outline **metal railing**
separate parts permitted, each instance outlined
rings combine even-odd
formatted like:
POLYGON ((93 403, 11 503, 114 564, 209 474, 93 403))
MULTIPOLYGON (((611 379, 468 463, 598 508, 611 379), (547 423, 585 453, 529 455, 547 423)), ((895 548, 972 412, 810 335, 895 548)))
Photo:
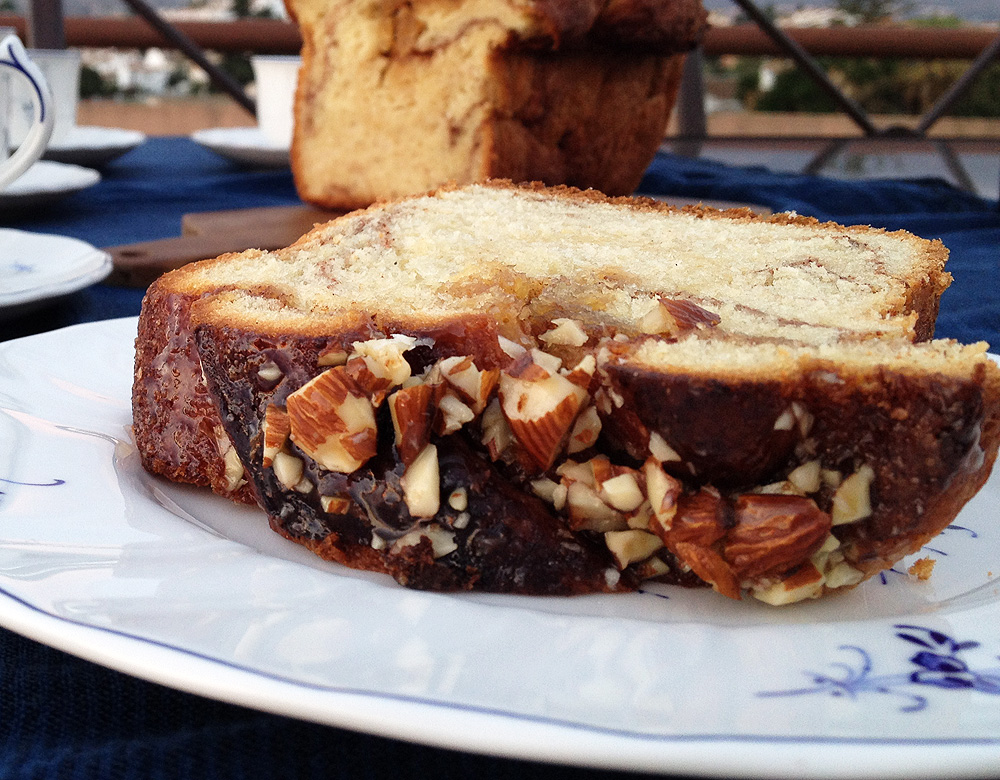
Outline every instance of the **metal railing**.
MULTIPOLYGON (((886 26, 780 29, 749 0, 734 0, 754 23, 708 29, 700 49, 691 57, 678 107, 682 136, 693 137, 706 134, 700 57, 726 54, 793 58, 859 127, 865 136, 903 135, 921 138, 951 108, 986 67, 1000 56, 1000 35, 996 29, 966 28, 949 29, 886 26), (961 77, 919 121, 915 128, 878 128, 859 105, 835 85, 815 59, 820 56, 969 60, 970 66, 961 77)), ((144 0, 124 0, 138 15, 106 18, 68 17, 51 25, 53 15, 61 12, 61 0, 32 0, 35 11, 33 18, 0 15, 0 26, 13 26, 34 46, 58 48, 62 46, 136 48, 160 47, 178 49, 201 66, 215 84, 253 114, 254 106, 241 87, 205 57, 205 50, 224 52, 298 53, 302 38, 293 22, 270 19, 241 19, 229 21, 167 21, 144 0)))
MULTIPOLYGON (((246 18, 227 21, 170 21, 170 25, 203 49, 222 52, 298 53, 302 42, 298 27, 291 22, 275 19, 246 18)), ((178 48, 174 42, 139 16, 116 16, 112 17, 67 17, 63 20, 64 46, 77 47, 104 47, 145 49, 151 47, 178 48)), ((0 15, 0 25, 14 27, 22 37, 27 37, 31 44, 44 48, 49 47, 30 39, 28 21, 24 16, 0 15)))
MULTIPOLYGON (((783 28, 784 33, 812 56, 868 57, 931 60, 935 59, 974 60, 994 42, 1000 30, 983 28, 922 28, 878 25, 874 26, 814 28, 783 28)), ((173 26, 203 48, 221 52, 298 53, 302 38, 295 23, 276 19, 238 19, 230 21, 170 21, 173 26)), ((65 17, 63 46, 133 48, 172 47, 169 40, 136 15, 110 17, 65 17)), ((706 30, 702 46, 705 55, 786 56, 781 47, 761 29, 752 23, 713 28, 706 30)), ((28 22, 24 16, 0 14, 0 25, 17 29, 22 37, 28 36, 28 22)))

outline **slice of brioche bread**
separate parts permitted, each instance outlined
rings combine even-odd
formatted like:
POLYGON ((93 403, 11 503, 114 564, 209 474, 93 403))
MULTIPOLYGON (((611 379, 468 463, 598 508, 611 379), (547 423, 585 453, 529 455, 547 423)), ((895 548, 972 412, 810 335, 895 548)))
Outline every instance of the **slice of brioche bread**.
POLYGON ((650 200, 606 198, 593 192, 495 183, 450 188, 369 208, 318 227, 286 250, 228 255, 167 274, 149 289, 140 319, 133 404, 137 445, 149 471, 263 505, 275 530, 332 560, 392 575, 411 587, 531 593, 576 593, 633 588, 644 579, 710 584, 725 595, 785 603, 852 586, 908 555, 947 525, 989 475, 1000 438, 1000 372, 980 345, 931 340, 940 295, 949 283, 943 246, 908 234, 837 225, 789 215, 759 218, 746 211, 678 210, 650 200))

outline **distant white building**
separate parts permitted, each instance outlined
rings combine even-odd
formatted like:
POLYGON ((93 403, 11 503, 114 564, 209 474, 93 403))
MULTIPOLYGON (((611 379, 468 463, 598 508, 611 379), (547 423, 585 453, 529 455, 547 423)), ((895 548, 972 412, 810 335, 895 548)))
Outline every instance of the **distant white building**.
POLYGON ((189 62, 181 53, 153 47, 144 51, 101 48, 81 49, 81 63, 95 71, 105 83, 119 93, 126 94, 161 96, 171 91, 186 93, 208 81, 206 74, 194 64, 189 62), (171 76, 178 72, 184 73, 184 77, 177 85, 171 85, 171 76))
MULTIPOLYGON (((182 21, 226 21, 234 18, 231 0, 195 0, 188 7, 168 9, 162 9, 161 13, 165 19, 173 22, 182 21)), ((252 0, 250 7, 252 13, 262 15, 266 14, 273 18, 287 19, 288 15, 282 0, 252 0)))
POLYGON ((789 12, 779 14, 777 20, 779 25, 796 28, 820 28, 838 25, 854 26, 858 23, 856 17, 834 8, 816 7, 802 7, 789 12))
MULTIPOLYGON (((777 5, 776 21, 779 25, 785 27, 827 27, 835 25, 844 25, 853 26, 858 21, 851 15, 830 7, 820 6, 801 6, 777 5)), ((730 7, 722 9, 718 8, 710 9, 708 13, 708 21, 711 26, 720 27, 731 26, 741 15, 739 7, 734 3, 730 7)), ((758 5, 763 8, 765 4, 762 2, 758 5)))
POLYGON ((713 10, 708 12, 708 24, 713 27, 726 27, 732 25, 736 16, 734 12, 729 12, 725 13, 713 10))

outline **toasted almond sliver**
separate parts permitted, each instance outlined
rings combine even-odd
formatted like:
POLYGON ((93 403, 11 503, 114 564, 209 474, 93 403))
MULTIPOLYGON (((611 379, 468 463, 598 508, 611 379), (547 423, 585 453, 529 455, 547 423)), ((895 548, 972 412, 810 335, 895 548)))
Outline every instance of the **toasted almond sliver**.
POLYGON ((437 449, 435 445, 428 443, 405 472, 400 480, 404 495, 404 500, 412 517, 434 517, 440 508, 440 482, 437 449))
POLYGON ((293 489, 299 482, 302 478, 303 472, 303 462, 296 456, 283 452, 278 452, 274 455, 272 467, 276 478, 286 489, 293 489))
POLYGON ((557 318, 552 321, 554 327, 542 334, 539 338, 548 345, 583 346, 587 341, 589 337, 577 320, 566 318, 557 318))
POLYGON ((834 526, 855 522, 871 515, 872 509, 870 494, 870 489, 875 476, 872 467, 864 465, 844 480, 837 489, 832 499, 831 518, 834 526))
POLYGON ((623 569, 632 563, 645 560, 658 550, 664 546, 662 540, 656 535, 640 530, 628 529, 630 530, 613 531, 605 532, 604 537, 606 545, 614 557, 619 569, 623 569))

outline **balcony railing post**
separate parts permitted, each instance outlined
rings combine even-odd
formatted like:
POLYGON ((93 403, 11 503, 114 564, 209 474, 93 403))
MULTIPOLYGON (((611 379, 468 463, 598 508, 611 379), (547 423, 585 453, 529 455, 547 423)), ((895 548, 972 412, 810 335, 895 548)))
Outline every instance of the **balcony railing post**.
POLYGON ((683 156, 696 157, 700 152, 704 140, 707 135, 707 122, 705 108, 705 95, 703 71, 704 59, 702 49, 698 47, 687 54, 685 61, 677 103, 677 121, 681 139, 676 146, 677 152, 683 156))
POLYGON ((66 41, 63 23, 63 9, 61 0, 31 0, 28 10, 27 42, 30 47, 41 49, 66 49, 66 41))

